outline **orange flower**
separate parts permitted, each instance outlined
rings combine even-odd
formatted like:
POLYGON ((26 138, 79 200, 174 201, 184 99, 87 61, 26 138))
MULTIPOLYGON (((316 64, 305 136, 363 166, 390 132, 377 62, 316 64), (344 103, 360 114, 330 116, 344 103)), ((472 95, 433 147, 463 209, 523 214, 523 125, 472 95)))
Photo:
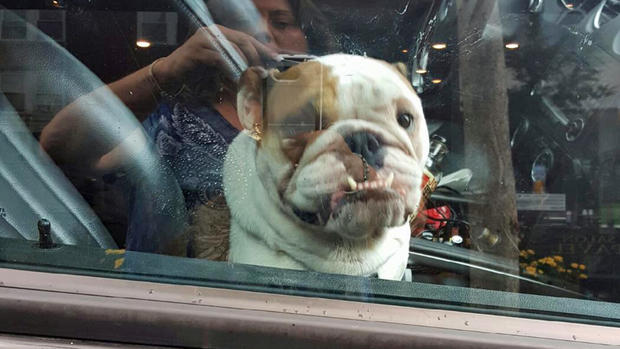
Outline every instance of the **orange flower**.
POLYGON ((558 262, 563 262, 563 257, 558 255, 554 256, 553 255, 553 259, 557 261, 558 262))
POLYGON ((578 277, 580 278, 578 279, 587 279, 588 277, 586 274, 580 273, 578 277))
POLYGON ((535 253, 535 251, 531 249, 528 249, 526 252, 529 254, 534 255, 535 253))
POLYGON ((579 268, 579 265, 576 263, 571 263, 570 266, 575 269, 579 268))
POLYGON ((583 264, 580 264, 579 267, 580 270, 585 270, 586 268, 587 267, 583 264))

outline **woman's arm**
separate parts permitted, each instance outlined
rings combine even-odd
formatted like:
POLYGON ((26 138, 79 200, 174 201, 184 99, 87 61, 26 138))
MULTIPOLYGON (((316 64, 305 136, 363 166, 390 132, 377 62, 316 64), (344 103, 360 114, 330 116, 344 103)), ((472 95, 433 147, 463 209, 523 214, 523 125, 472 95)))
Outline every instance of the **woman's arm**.
MULTIPOLYGON (((106 123, 97 121, 100 110, 104 110, 115 101, 110 101, 108 89, 124 103, 140 122, 152 111, 158 102, 159 91, 149 74, 149 65, 115 82, 94 91, 79 98, 61 110, 42 131, 40 138, 40 144, 58 164, 73 164, 77 160, 88 169, 92 168, 99 159, 113 148, 116 144, 107 144, 105 137, 101 136, 106 123)), ((160 62, 153 67, 153 75, 155 75, 157 66, 160 62)))
MULTIPOLYGON (((106 123, 105 104, 110 102, 109 91, 119 98, 136 117, 138 121, 143 121, 156 106, 161 94, 161 89, 173 94, 179 89, 186 80, 190 79, 205 67, 225 68, 221 54, 213 45, 212 35, 208 28, 201 28, 187 41, 168 56, 119 80, 79 98, 61 110, 43 130, 40 139, 41 145, 57 163, 76 165, 91 170, 97 170, 99 161, 117 146, 123 138, 113 141, 108 137, 102 137, 103 133, 111 130, 102 130, 106 123)), ((249 65, 261 65, 262 61, 276 59, 276 52, 245 33, 218 26, 221 32, 249 65)), ((106 159, 107 168, 113 168, 123 157, 117 149, 115 155, 106 159)), ((128 136, 133 130, 118 130, 128 136)))

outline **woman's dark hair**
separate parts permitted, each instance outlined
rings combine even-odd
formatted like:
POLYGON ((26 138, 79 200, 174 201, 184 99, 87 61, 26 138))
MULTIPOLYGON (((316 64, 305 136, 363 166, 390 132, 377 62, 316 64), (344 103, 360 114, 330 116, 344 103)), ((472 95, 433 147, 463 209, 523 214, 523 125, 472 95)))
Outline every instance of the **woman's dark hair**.
POLYGON ((322 55, 339 51, 337 47, 337 43, 335 37, 331 31, 328 21, 318 7, 310 0, 288 0, 298 24, 303 32, 305 33, 310 51, 310 53, 317 55, 322 55))
MULTIPOLYGON (((311 54, 322 55, 336 51, 336 42, 331 32, 329 23, 321 11, 312 0, 287 0, 291 8, 292 12, 297 24, 305 34, 311 54)), ((253 6, 251 0, 240 1, 226 0, 209 0, 207 6, 216 23, 223 24, 228 27, 246 32, 251 32, 255 31, 256 20, 252 15, 253 11, 249 7, 253 6)))

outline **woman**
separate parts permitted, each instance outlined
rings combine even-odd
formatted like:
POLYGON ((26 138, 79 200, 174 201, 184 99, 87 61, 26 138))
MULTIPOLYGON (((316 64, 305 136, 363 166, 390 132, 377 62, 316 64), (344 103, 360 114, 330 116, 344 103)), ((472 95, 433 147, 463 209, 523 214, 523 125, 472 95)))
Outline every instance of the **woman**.
MULTIPOLYGON (((229 217, 223 196, 221 168, 228 145, 241 129, 236 110, 236 87, 226 73, 229 67, 212 41, 204 38, 214 28, 204 28, 196 31, 187 41, 168 56, 156 60, 148 66, 108 86, 131 110, 143 124, 147 134, 162 157, 170 166, 183 192, 190 215, 190 256, 221 260, 226 258, 229 217)), ((278 54, 307 53, 309 44, 321 43, 322 47, 315 45, 313 53, 321 54, 333 47, 325 22, 309 0, 252 0, 259 15, 259 21, 249 26, 240 24, 232 28, 220 25, 216 26, 248 65, 264 65, 277 60, 278 54)), ((41 144, 56 161, 62 164, 75 162, 86 163, 97 173, 106 174, 119 168, 122 157, 109 155, 115 151, 103 152, 85 143, 90 137, 68 150, 66 139, 80 121, 79 103, 72 103, 58 114, 42 132, 41 144), (88 149, 87 155, 80 149, 88 149)), ((148 198, 133 199, 126 244, 128 249, 142 251, 157 251, 159 246, 153 246, 153 235, 157 233, 158 222, 142 218, 148 208, 148 198)))

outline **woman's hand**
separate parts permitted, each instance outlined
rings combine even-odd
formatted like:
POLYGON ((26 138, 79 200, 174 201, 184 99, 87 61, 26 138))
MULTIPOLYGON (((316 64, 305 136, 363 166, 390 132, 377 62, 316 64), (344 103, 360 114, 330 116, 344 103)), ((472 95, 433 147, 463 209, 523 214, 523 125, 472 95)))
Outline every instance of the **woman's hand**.
MULTIPOLYGON (((153 74, 159 83, 166 89, 180 86, 188 80, 201 75, 205 72, 205 68, 214 68, 218 70, 227 71, 226 61, 220 52, 213 43, 219 33, 210 27, 204 27, 198 29, 187 41, 168 56, 160 60, 153 67, 153 74)), ((276 60, 278 52, 267 46, 248 34, 218 25, 214 25, 223 35, 249 66, 262 65, 266 62, 276 60)))

